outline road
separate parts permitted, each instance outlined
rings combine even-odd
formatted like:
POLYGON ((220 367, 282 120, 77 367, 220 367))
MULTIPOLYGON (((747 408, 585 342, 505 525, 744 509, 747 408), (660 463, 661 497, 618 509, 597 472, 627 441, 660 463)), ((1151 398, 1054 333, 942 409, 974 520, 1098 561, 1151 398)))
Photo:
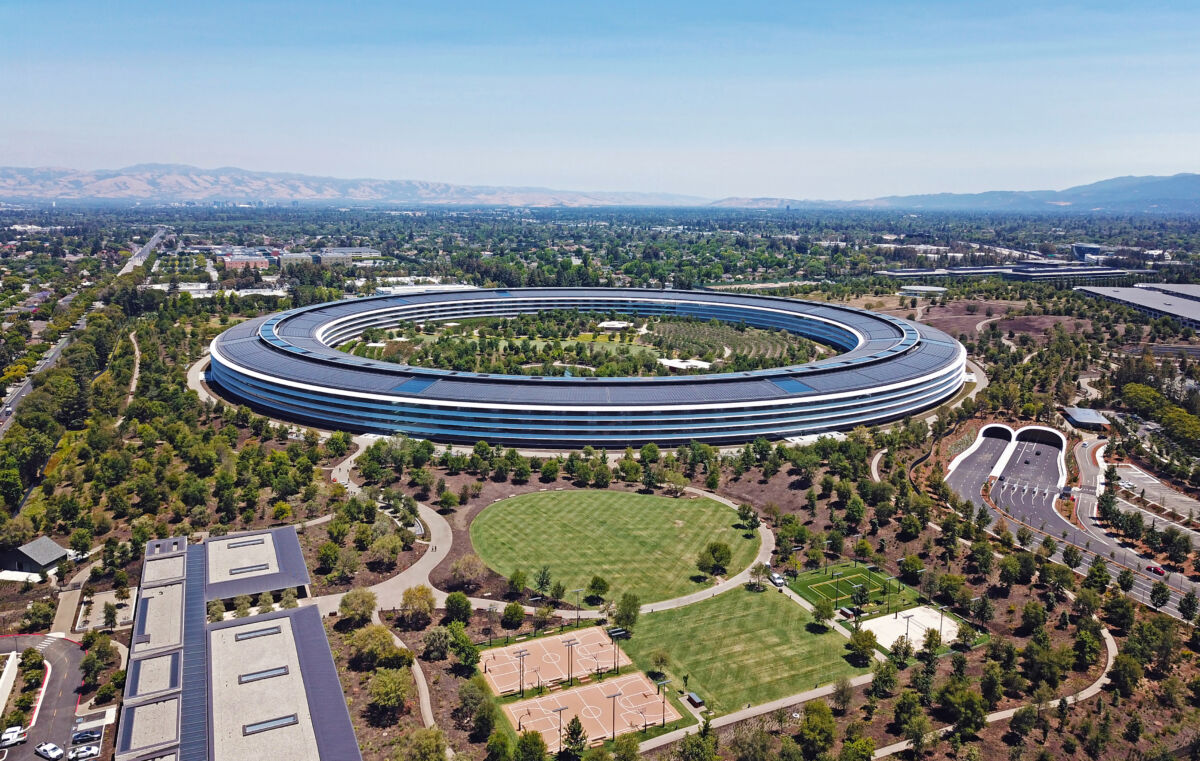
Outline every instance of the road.
MULTIPOLYGON (((75 692, 81 681, 79 666, 84 654, 79 645, 67 639, 42 635, 0 636, 0 654, 23 651, 31 646, 41 651, 50 668, 45 695, 35 723, 30 729, 27 743, 10 748, 6 761, 21 761, 36 759, 33 748, 41 742, 53 742, 65 750, 69 748, 70 737, 76 723, 76 709, 79 695, 75 692)), ((20 683, 14 688, 20 689, 20 683)))
MULTIPOLYGON (((1059 480, 1058 447, 1043 443, 1019 442, 1000 474, 1004 481, 996 480, 988 493, 1000 511, 992 510, 993 519, 1003 518, 1014 533, 1018 527, 1014 522, 1023 523, 1035 530, 1034 544, 1040 544, 1044 535, 1050 535, 1060 545, 1051 559, 1062 564, 1062 550, 1066 540, 1081 549, 1083 557, 1079 571, 1086 573, 1096 555, 1104 558, 1114 579, 1122 564, 1134 571, 1134 585, 1129 594, 1136 600, 1147 602, 1152 585, 1161 579, 1142 570, 1148 563, 1106 532, 1095 519, 1096 490, 1100 473, 1091 442, 1076 448, 1075 455, 1080 465, 1081 487, 1077 494, 1076 513, 1083 526, 1082 530, 1055 511, 1054 502, 1059 480)), ((1007 445, 1002 439, 984 440, 977 449, 961 461, 947 477, 947 485, 958 494, 978 505, 987 504, 981 495, 982 488, 1007 445)), ((1178 617, 1176 604, 1180 595, 1177 582, 1170 601, 1161 611, 1178 617)))
POLYGON ((150 253, 161 241, 163 237, 167 232, 165 228, 160 228, 151 239, 129 258, 118 274, 118 276, 125 275, 131 273, 134 269, 143 264, 150 253))
MULTIPOLYGON (((34 374, 54 367, 64 350, 73 339, 74 329, 66 332, 44 357, 35 369, 10 396, 4 405, 15 410, 19 404, 33 389, 32 380, 34 374)), ((139 258, 142 263, 153 248, 158 245, 167 230, 161 228, 139 251, 130 258, 119 274, 126 274, 138 264, 129 265, 139 258)), ((0 437, 4 434, 12 424, 14 415, 6 415, 0 423, 0 437)), ((73 299, 76 294, 72 294, 68 297, 64 297, 63 301, 67 302, 68 298, 73 299)), ((86 315, 82 321, 82 325, 86 327, 86 315)))

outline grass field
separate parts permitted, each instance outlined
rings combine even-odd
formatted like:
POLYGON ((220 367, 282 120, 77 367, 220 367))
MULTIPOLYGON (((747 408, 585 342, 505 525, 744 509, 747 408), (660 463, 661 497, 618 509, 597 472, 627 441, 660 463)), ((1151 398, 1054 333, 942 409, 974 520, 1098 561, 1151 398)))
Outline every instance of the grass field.
POLYGON ((686 607, 642 615, 631 638, 621 644, 638 667, 650 671, 654 652, 661 650, 668 654, 669 664, 666 670, 674 689, 684 689, 683 676, 688 675, 687 690, 698 693, 717 715, 794 694, 864 671, 846 661, 846 639, 835 631, 811 627, 812 618, 801 606, 775 590, 754 592, 738 589, 686 607))
POLYGON ((918 592, 894 579, 887 583, 887 574, 868 570, 863 563, 843 562, 824 569, 817 569, 803 573, 788 583, 795 592, 814 604, 822 598, 832 601, 836 607, 851 606, 853 585, 865 584, 870 593, 870 602, 863 607, 863 619, 913 607, 918 604, 918 592), (890 588, 890 601, 885 589, 885 582, 890 588), (842 574, 835 578, 834 573, 842 574))
POLYGON ((746 539, 744 530, 733 527, 738 521, 735 510, 709 499, 672 498, 598 490, 537 492, 507 499, 486 508, 474 521, 469 529, 474 550, 494 570, 506 577, 519 567, 531 578, 540 567, 548 565, 555 581, 561 580, 568 590, 586 587, 594 574, 608 580, 614 598, 627 591, 638 595, 642 603, 672 598, 704 588, 708 582, 692 579, 698 572, 695 564, 698 553, 711 541, 727 542, 733 552, 728 574, 735 574, 749 565, 760 547, 757 535, 746 539))

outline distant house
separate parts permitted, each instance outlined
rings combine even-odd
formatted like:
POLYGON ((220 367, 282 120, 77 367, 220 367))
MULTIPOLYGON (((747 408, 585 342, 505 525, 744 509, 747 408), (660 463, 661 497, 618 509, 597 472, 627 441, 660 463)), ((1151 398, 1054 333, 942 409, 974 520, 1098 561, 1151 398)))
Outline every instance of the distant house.
POLYGON ((68 557, 68 551, 46 536, 42 536, 15 549, 0 553, 0 570, 33 573, 48 572, 56 568, 60 562, 68 557))

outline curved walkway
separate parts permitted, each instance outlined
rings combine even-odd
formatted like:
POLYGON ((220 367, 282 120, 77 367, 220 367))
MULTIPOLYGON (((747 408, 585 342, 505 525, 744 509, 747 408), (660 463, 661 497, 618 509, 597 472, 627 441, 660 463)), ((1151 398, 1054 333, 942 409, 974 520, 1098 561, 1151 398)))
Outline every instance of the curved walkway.
MULTIPOLYGON (((1102 628, 1101 632, 1106 646, 1106 660, 1104 668, 1097 680, 1078 692, 1064 698, 1069 705, 1095 697, 1110 682, 1109 673, 1114 663, 1117 651, 1116 642, 1107 628, 1102 628)), ((886 746, 875 751, 872 758, 879 759, 911 749, 911 742, 906 740, 886 746)), ((1019 709, 1035 703, 1029 703, 1019 706, 990 713, 985 718, 985 724, 1010 719, 1019 709)), ((939 736, 949 733, 953 728, 953 724, 934 730, 939 736)))

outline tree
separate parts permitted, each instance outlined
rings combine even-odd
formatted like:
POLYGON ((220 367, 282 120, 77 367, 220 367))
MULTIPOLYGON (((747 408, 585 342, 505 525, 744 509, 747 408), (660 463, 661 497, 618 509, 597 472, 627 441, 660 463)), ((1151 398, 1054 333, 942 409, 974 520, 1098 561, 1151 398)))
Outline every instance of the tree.
POLYGON ((442 660, 446 658, 450 645, 450 636, 448 630, 442 626, 435 626, 428 630, 423 640, 423 657, 428 660, 442 660))
POLYGON ((902 727, 902 733, 905 739, 909 741, 915 757, 920 759, 934 734, 933 725, 928 717, 923 711, 919 711, 908 720, 902 727))
POLYGON ((890 696, 897 686, 898 668, 892 660, 876 661, 873 667, 873 677, 871 687, 872 694, 881 698, 890 696))
POLYGON ((876 647, 876 635, 868 629, 857 629, 851 632, 850 640, 847 646, 850 650, 855 658, 861 663, 865 663, 869 662, 876 647))
POLYGON ((1082 554, 1080 550, 1073 545, 1069 545, 1062 551, 1062 559, 1064 564, 1073 570, 1081 564, 1082 560, 1082 554))
POLYGON ((835 614, 835 610, 832 600, 822 597, 814 604, 812 613, 814 620, 819 624, 823 626, 828 626, 827 622, 832 621, 835 614))
POLYGON ((589 598, 599 599, 604 597, 609 592, 609 583, 602 577, 595 575, 590 581, 586 590, 589 598))
POLYGON ((421 628, 428 624, 432 617, 435 610, 435 600, 432 589, 426 585, 422 584, 407 588, 403 593, 400 608, 400 616, 414 628, 421 628))
POLYGON ((540 595, 544 596, 548 594, 552 580, 550 568, 544 565, 535 573, 534 580, 534 588, 540 595))
POLYGON ((531 729, 520 734, 517 741, 514 756, 514 761, 545 761, 547 754, 547 747, 540 733, 531 729))
POLYGON ((639 761, 640 757, 639 744, 636 734, 625 734, 617 737, 613 742, 613 746, 612 761, 639 761))
POLYGON ((818 698, 805 703, 803 715, 799 731, 799 743, 807 758, 817 758, 827 752, 832 746, 834 741, 836 726, 832 712, 824 700, 818 698))
POLYGON ((508 735, 503 729, 495 729, 488 737, 486 745, 486 750, 485 761, 512 761, 514 749, 513 744, 508 735))
POLYGON ((220 622, 224 620, 225 610, 224 605, 218 600, 213 600, 208 603, 207 610, 207 618, 210 623, 220 622))
POLYGON ((445 605, 446 617, 450 622, 459 621, 465 624, 469 623, 472 613, 472 604, 466 594, 460 591, 449 593, 446 598, 445 605))
POLYGON ((524 571, 517 569, 508 577, 508 591, 510 595, 515 596, 522 594, 527 584, 527 577, 524 571))
POLYGON ((631 630, 636 624, 640 610, 640 601, 637 595, 632 593, 626 592, 619 599, 613 619, 615 624, 623 628, 631 630))
POLYGON ((112 630, 117 625, 118 615, 117 606, 111 602, 105 602, 103 614, 105 628, 112 630))
POLYGON ((457 660, 460 667, 469 673, 474 670, 480 659, 479 648, 474 644, 466 633, 464 625, 461 621, 454 621, 447 628, 450 640, 450 648, 457 660))
POLYGON ((1163 581, 1157 581, 1151 586, 1150 597, 1150 601, 1152 605, 1156 610, 1161 608, 1169 602, 1171 595, 1170 589, 1163 581))
POLYGON ((502 613, 501 620, 501 625, 507 629, 518 629, 524 621, 525 612, 523 606, 514 601, 505 606, 502 613))
POLYGON ((1194 591, 1189 590, 1180 600, 1178 604, 1178 609, 1181 617, 1184 621, 1191 622, 1195 617, 1200 604, 1194 591))
POLYGON ((1130 697, 1136 689, 1143 677, 1143 666, 1136 658, 1126 653, 1119 653, 1114 660, 1112 669, 1109 674, 1112 683, 1121 696, 1130 697))
POLYGON ((835 683, 832 695, 834 705, 837 709, 839 713, 844 714, 848 709, 853 699, 854 691, 849 679, 843 675, 835 683))
POLYGON ((412 730, 400 739, 397 752, 392 755, 393 761, 445 761, 447 744, 445 737, 441 730, 435 727, 412 730))
POLYGON ((566 761, 580 761, 587 748, 587 737, 582 724, 578 716, 572 716, 565 729, 561 749, 558 755, 559 759, 566 761))
POLYGON ((368 701, 377 721, 391 719, 403 709, 406 702, 414 689, 414 680, 410 669, 406 668, 398 669, 382 668, 375 671, 368 684, 368 701))
POLYGON ((239 595, 234 599, 235 609, 235 618, 243 618, 251 615, 252 607, 252 598, 248 595, 239 595))
POLYGON ((1083 587, 1094 589, 1098 592, 1104 592, 1107 588, 1111 580, 1106 564, 1103 559, 1096 557, 1089 567, 1088 572, 1082 584, 1083 587))
POLYGON ((472 587, 476 585, 483 579, 487 572, 487 565, 476 554, 467 554, 455 560, 450 567, 451 578, 459 586, 472 587))
POLYGON ((339 614, 351 627, 359 627, 369 622, 377 606, 377 598, 373 591, 365 588, 355 588, 345 594, 339 604, 339 614))
POLYGON ((752 567, 750 575, 753 588, 761 590, 764 586, 765 581, 770 572, 770 568, 765 563, 759 562, 752 567))
POLYGON ((986 708, 982 695, 964 679, 953 679, 937 692, 937 701, 954 724, 957 732, 964 737, 972 735, 985 725, 986 708))
POLYGON ((351 633, 347 638, 347 655, 352 667, 362 671, 369 671, 378 668, 398 668, 412 664, 412 654, 396 645, 391 632, 387 627, 379 624, 370 624, 351 633))

